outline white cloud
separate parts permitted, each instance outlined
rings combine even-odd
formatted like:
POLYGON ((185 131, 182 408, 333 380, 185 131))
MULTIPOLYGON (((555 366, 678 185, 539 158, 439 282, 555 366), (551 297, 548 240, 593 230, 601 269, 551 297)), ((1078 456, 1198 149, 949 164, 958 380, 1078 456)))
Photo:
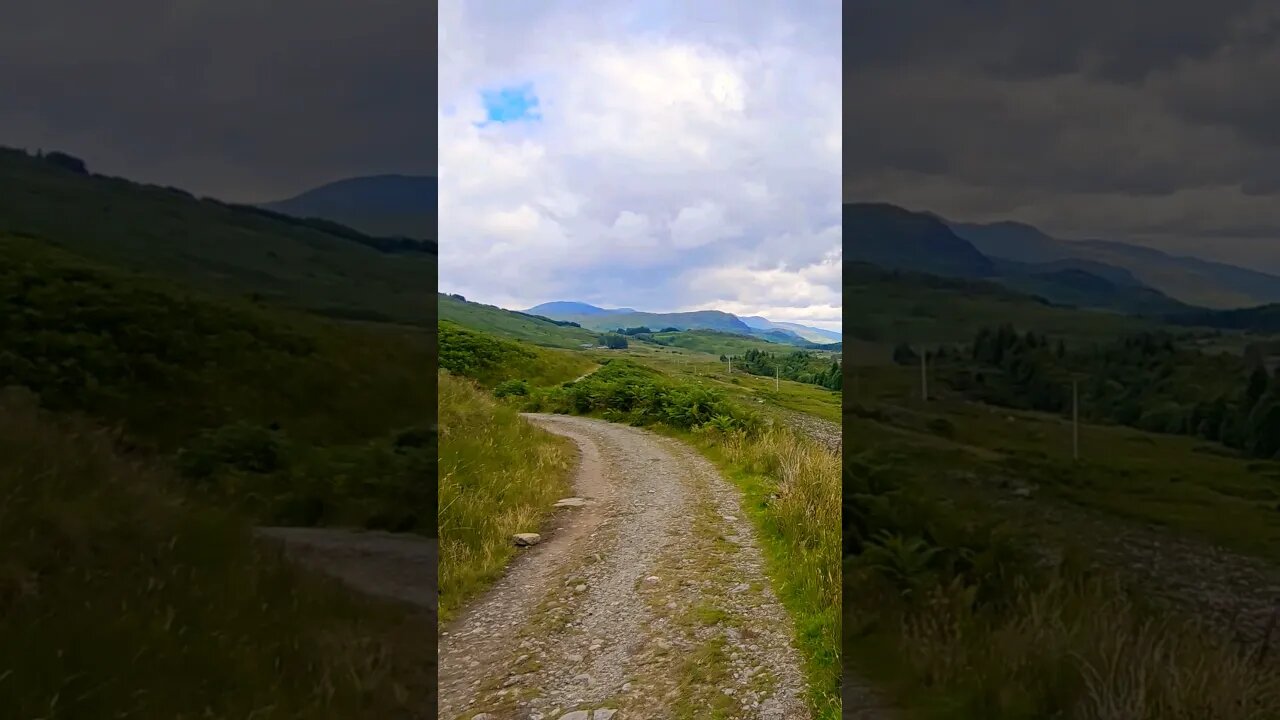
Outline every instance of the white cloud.
POLYGON ((588 14, 577 4, 554 0, 524 4, 446 0, 440 10, 440 288, 510 308, 562 298, 663 312, 711 307, 781 320, 808 319, 839 328, 840 63, 840 4, 834 0, 765 5, 743 14, 741 3, 722 1, 655 5, 640 1, 595 3, 588 14), (539 121, 488 123, 480 92, 528 84, 537 98, 539 121))

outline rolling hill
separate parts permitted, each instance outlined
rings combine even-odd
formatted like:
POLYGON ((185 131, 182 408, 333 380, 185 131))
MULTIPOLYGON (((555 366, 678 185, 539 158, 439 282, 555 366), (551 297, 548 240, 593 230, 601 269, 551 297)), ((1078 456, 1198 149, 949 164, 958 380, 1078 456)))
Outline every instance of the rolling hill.
POLYGON ((1039 332, 1081 340, 1094 340, 1151 329, 1157 325, 1155 321, 1101 311, 1066 308, 991 281, 960 279, 919 273, 886 270, 872 264, 845 261, 843 294, 845 330, 852 338, 879 346, 901 342, 946 343, 970 341, 981 327, 1010 322, 1020 328, 1034 328, 1039 332))
POLYGON ((914 212, 885 203, 845 203, 842 215, 845 243, 845 260, 866 262, 891 270, 907 270, 951 277, 984 278, 996 274, 995 263, 976 249, 972 244, 958 236, 941 220, 929 214, 914 212))
POLYGON ((327 184, 288 199, 262 204, 263 208, 302 218, 321 218, 340 223, 373 235, 406 237, 425 240, 436 239, 437 179, 433 176, 379 175, 346 179, 327 184))
POLYGON ((778 329, 790 331, 808 341, 820 344, 827 344, 841 341, 841 333, 796 323, 772 321, 758 316, 739 317, 745 323, 754 329, 761 330, 778 329))
MULTIPOLYGON (((1129 271, 1087 258, 1057 257, 1041 260, 1032 252, 1014 253, 1014 258, 989 257, 967 239, 958 234, 941 218, 933 214, 906 210, 892 205, 869 203, 853 203, 844 205, 844 225, 847 239, 846 259, 869 263, 891 270, 903 270, 949 277, 997 281, 1021 292, 1040 296, 1056 304, 1117 311, 1132 314, 1156 315, 1186 310, 1187 306, 1144 284, 1129 271)), ((1013 231, 1003 224, 996 233, 1003 239, 1013 231)), ((1031 237, 1032 244, 1044 240, 1031 237)))
POLYGON ((571 348, 586 344, 596 345, 599 337, 599 332, 581 327, 554 321, 548 318, 468 301, 459 296, 440 293, 437 297, 439 320, 447 320, 471 329, 489 333, 506 338, 522 340, 538 345, 549 347, 571 348))
POLYGON ((208 199, 197 199, 185 191, 95 175, 16 150, 0 149, 0 234, 35 238, 88 258, 138 272, 172 278, 202 290, 236 295, 341 318, 417 325, 434 329, 436 305, 429 290, 437 268, 435 252, 391 252, 377 247, 378 239, 329 222, 316 223, 208 199))
POLYGON ((1245 307, 1280 302, 1280 277, 1227 264, 1190 257, 1172 255, 1150 248, 1107 240, 1062 240, 1051 237, 1033 226, 1012 222, 977 224, 956 222, 949 225, 958 235, 971 242, 977 249, 990 257, 1029 263, 1080 261, 1098 263, 1127 272, 1140 282, 1186 304, 1219 309, 1245 307))
POLYGON ((791 323, 776 323, 757 317, 746 319, 722 311, 710 310, 670 313, 657 313, 643 312, 628 308, 609 309, 574 301, 553 301, 532 307, 524 312, 564 321, 576 322, 583 327, 604 331, 623 328, 646 327, 656 331, 668 328, 683 330, 711 330, 761 338, 767 341, 804 347, 826 344, 839 339, 839 334, 791 323))

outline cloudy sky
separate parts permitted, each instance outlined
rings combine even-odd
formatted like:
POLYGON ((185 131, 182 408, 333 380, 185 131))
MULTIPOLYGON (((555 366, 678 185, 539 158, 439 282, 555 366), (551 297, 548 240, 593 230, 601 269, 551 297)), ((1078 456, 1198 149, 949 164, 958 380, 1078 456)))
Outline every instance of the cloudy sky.
POLYGON ((179 187, 233 201, 278 200, 338 178, 377 173, 431 174, 437 162, 430 129, 434 116, 434 4, 423 0, 173 0, 42 0, 6 3, 0 31, 0 146, 65 150, 82 157, 98 172, 179 187))
POLYGON ((1005 0, 855 0, 845 4, 844 126, 847 157, 845 198, 888 201, 962 220, 1023 219, 1055 235, 1128 240, 1280 272, 1280 5, 1272 0, 1166 0, 1046 0, 1040 3, 1005 0))
POLYGON ((841 155, 840 4, 837 0, 754 3, 748 13, 737 0, 710 0, 694 3, 660 0, 513 3, 490 0, 446 0, 440 4, 439 64, 440 289, 514 309, 552 300, 574 300, 653 311, 717 309, 839 329, 841 250, 839 223, 841 155))

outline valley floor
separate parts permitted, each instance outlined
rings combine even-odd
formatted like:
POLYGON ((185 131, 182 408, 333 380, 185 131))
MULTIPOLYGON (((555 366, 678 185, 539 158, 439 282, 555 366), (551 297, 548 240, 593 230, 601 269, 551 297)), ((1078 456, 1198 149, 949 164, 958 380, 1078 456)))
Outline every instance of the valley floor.
POLYGON ((440 716, 452 720, 483 715, 494 720, 579 718, 636 717, 800 720, 809 717, 801 658, 792 644, 792 622, 771 587, 753 525, 740 508, 739 492, 705 458, 683 443, 632 427, 587 418, 553 415, 527 415, 532 422, 574 441, 582 452, 572 491, 585 501, 550 518, 551 537, 521 553, 501 580, 442 631, 440 645, 440 716))

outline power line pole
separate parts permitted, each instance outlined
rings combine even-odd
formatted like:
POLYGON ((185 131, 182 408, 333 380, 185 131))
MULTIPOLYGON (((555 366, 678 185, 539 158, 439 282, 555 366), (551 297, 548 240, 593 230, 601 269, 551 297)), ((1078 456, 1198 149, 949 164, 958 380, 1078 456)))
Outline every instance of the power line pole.
POLYGON ((780 366, 775 365, 775 391, 780 391, 780 366))
POLYGON ((922 400, 926 402, 928 401, 927 367, 927 353, 922 351, 921 356, 921 376, 922 400))
POLYGON ((732 368, 732 357, 730 354, 728 357, 728 372, 731 376, 732 368))
POLYGON ((1079 432, 1078 393, 1078 380, 1073 379, 1073 459, 1078 462, 1079 458, 1079 432))

